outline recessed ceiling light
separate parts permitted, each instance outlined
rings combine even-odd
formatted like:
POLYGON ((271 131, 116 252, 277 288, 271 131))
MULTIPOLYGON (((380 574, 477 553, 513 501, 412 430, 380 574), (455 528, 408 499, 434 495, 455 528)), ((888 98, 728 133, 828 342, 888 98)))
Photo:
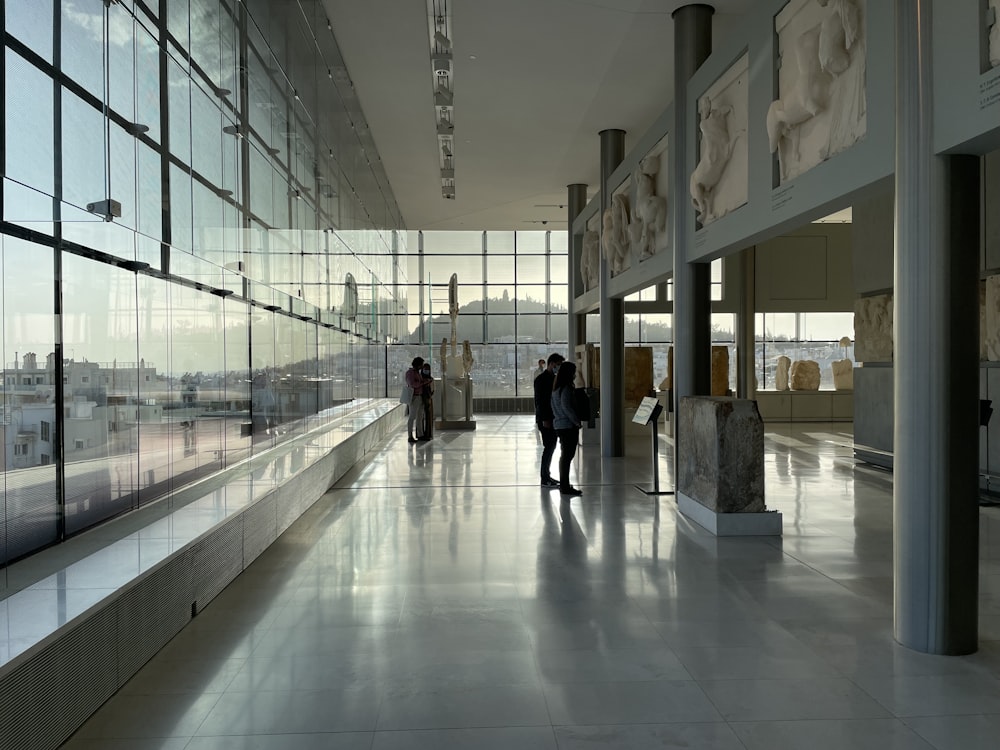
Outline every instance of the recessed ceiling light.
POLYGON ((477 58, 477 56, 475 55, 470 55, 469 58, 471 60, 476 60, 477 58))

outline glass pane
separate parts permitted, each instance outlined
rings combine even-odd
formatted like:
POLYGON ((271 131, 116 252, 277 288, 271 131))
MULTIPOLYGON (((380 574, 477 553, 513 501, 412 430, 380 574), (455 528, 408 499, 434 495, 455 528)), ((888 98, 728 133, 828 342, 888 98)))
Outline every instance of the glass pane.
POLYGON ((52 0, 30 0, 19 2, 5 2, 6 31, 49 62, 52 61, 53 26, 53 7, 52 0))
POLYGON ((101 113, 64 88, 62 94, 63 118, 63 199, 81 208, 92 202, 104 200, 107 196, 106 173, 107 158, 104 131, 105 122, 101 113))
POLYGON ((487 246, 487 253, 491 255, 504 254, 514 254, 515 250, 515 233, 507 231, 489 231, 486 238, 487 246))
POLYGON ((568 246, 568 233, 565 231, 551 231, 549 234, 549 251, 551 255, 566 255, 568 246))
POLYGON ((91 94, 104 102, 104 79, 105 75, 103 58, 105 46, 103 13, 104 9, 103 3, 91 2, 85 3, 63 2, 62 7, 61 30, 62 47, 61 54, 63 72, 72 78, 91 94))
POLYGON ((727 313, 723 314, 715 313, 711 317, 711 340, 714 342, 735 342, 735 314, 727 313))
POLYGON ((515 396, 518 366, 515 345, 511 343, 507 345, 492 343, 487 346, 472 346, 475 363, 472 373, 474 384, 474 394, 476 398, 507 396, 515 396))
POLYGON ((554 344, 565 344, 568 340, 568 315, 564 314, 554 314, 549 317, 549 341, 554 344))
POLYGON ((546 296, 549 288, 545 285, 525 285, 519 284, 516 288, 517 309, 518 313, 537 313, 546 312, 546 296))
POLYGON ((2 319, 2 349, 4 376, 2 393, 0 430, 3 436, 4 463, 0 472, 0 489, 4 490, 0 512, 0 564, 56 541, 58 535, 56 521, 58 517, 55 456, 58 437, 56 433, 55 370, 53 331, 55 322, 53 296, 53 250, 5 236, 0 245, 0 315, 2 319))
POLYGON ((545 256, 518 256, 516 260, 516 281, 520 284, 542 284, 547 282, 546 273, 546 260, 545 256))
POLYGON ((518 255, 535 253, 541 254, 546 252, 546 239, 547 233, 543 231, 521 231, 516 233, 516 251, 518 255))
POLYGON ((409 256, 409 272, 411 280, 427 282, 429 277, 431 284, 447 284, 453 273, 457 274, 459 284, 481 284, 483 280, 483 255, 432 255, 424 254, 423 259, 423 277, 420 276, 417 256, 409 256))
POLYGON ((139 383, 142 373, 139 365, 135 274, 64 252, 63 257, 63 343, 66 360, 64 371, 64 434, 63 439, 66 480, 66 533, 77 532, 138 505, 140 484, 138 455, 140 414, 139 383))
POLYGON ((550 303, 550 311, 562 314, 568 311, 568 287, 564 284, 554 284, 549 287, 550 303))
POLYGON ((423 233, 423 250, 425 254, 438 254, 442 253, 457 254, 482 254, 483 250, 482 241, 482 232, 476 231, 430 231, 423 233))
POLYGON ((569 275, 567 255, 557 256, 553 255, 549 257, 550 271, 550 281, 553 283, 564 284, 568 284, 568 273, 569 275))
POLYGON ((653 342, 672 342, 671 318, 671 314, 642 314, 640 324, 640 343, 646 344, 653 342))
MULTIPOLYGON (((519 314, 516 319, 517 325, 516 337, 517 342, 547 342, 548 338, 546 328, 548 316, 544 314, 519 314)), ((491 333, 495 330, 496 316, 490 316, 489 320, 491 333)))
POLYGON ((250 450, 252 435, 250 415, 251 395, 251 384, 249 366, 250 331, 249 324, 250 307, 241 301, 228 299, 223 302, 225 326, 225 391, 224 416, 220 418, 225 421, 225 465, 233 465, 247 456, 250 450))
POLYGON ((515 268, 513 255, 503 255, 499 256, 487 256, 487 281, 492 284, 511 283, 515 282, 515 268))
POLYGON ((141 414, 138 426, 140 494, 140 503, 147 502, 163 495, 171 489, 173 472, 172 460, 182 438, 182 420, 175 420, 171 401, 172 379, 170 369, 170 288, 166 281, 139 274, 137 278, 139 300, 143 300, 138 309, 138 335, 139 369, 138 395, 141 414))
POLYGON ((181 484, 221 468, 225 447, 226 423, 225 414, 225 361, 223 300, 206 292, 179 285, 170 285, 171 320, 171 421, 175 425, 173 471, 176 483, 181 484))
POLYGON ((516 316, 512 315, 505 315, 489 314, 487 318, 486 340, 490 343, 513 343, 516 341, 515 334, 515 324, 516 316))
MULTIPOLYGON (((6 66, 5 146, 6 176, 51 196, 54 192, 54 110, 52 96, 53 80, 8 49, 5 56, 6 66)), ((18 216, 17 206, 5 206, 5 218, 9 220, 22 220, 29 217, 25 215, 18 216)), ((10 12, 11 3, 6 6, 10 12)))

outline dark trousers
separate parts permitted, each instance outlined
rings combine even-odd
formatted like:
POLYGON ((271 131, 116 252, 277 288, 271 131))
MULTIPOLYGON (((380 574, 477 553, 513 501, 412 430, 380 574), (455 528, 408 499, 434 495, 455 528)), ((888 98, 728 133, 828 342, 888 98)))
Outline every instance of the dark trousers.
POLYGON ((424 433, 417 437, 428 439, 433 438, 433 419, 434 421, 432 394, 422 394, 421 399, 424 412, 424 433))
POLYGON ((551 460, 554 454, 558 439, 556 431, 551 427, 546 427, 541 424, 537 425, 541 436, 543 447, 540 466, 540 477, 542 482, 551 478, 550 469, 551 460))
POLYGON ((572 486, 569 479, 570 473, 570 469, 577 447, 579 440, 579 428, 574 427, 566 429, 561 429, 557 430, 558 438, 560 445, 559 472, 560 489, 567 489, 572 486))

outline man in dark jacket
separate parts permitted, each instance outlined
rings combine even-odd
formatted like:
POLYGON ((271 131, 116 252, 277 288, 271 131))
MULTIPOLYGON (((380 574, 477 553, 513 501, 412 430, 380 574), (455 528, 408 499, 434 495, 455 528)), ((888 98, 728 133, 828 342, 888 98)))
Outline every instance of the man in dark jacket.
POLYGON ((550 476, 550 463, 556 447, 558 438, 553 425, 553 416, 551 401, 555 371, 565 358, 556 352, 548 357, 546 369, 533 380, 534 392, 534 400, 536 423, 542 439, 543 449, 541 457, 540 474, 541 487, 554 488, 559 486, 559 481, 550 476))

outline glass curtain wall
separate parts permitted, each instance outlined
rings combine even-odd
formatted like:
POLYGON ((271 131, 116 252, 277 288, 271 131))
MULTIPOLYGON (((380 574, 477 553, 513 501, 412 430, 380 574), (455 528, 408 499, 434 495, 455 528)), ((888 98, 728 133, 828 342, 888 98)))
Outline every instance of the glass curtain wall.
POLYGON ((0 566, 301 433, 311 425, 386 395, 386 346, 406 332, 406 237, 396 205, 320 0, 273 3, 266 0, 26 0, 4 3, 2 222, 0 226, 0 347, 2 352, 0 566))
POLYGON ((427 231, 411 241, 408 259, 407 316, 399 324, 406 332, 398 346, 390 347, 388 368, 390 389, 398 393, 402 375, 415 355, 431 361, 434 372, 439 375, 442 341, 450 354, 452 334, 449 310, 449 284, 453 274, 457 278, 458 309, 455 336, 456 353, 461 354, 463 341, 469 341, 475 362, 472 375, 476 398, 530 396, 537 362, 555 351, 567 351, 568 271, 566 232, 549 231, 427 231))

